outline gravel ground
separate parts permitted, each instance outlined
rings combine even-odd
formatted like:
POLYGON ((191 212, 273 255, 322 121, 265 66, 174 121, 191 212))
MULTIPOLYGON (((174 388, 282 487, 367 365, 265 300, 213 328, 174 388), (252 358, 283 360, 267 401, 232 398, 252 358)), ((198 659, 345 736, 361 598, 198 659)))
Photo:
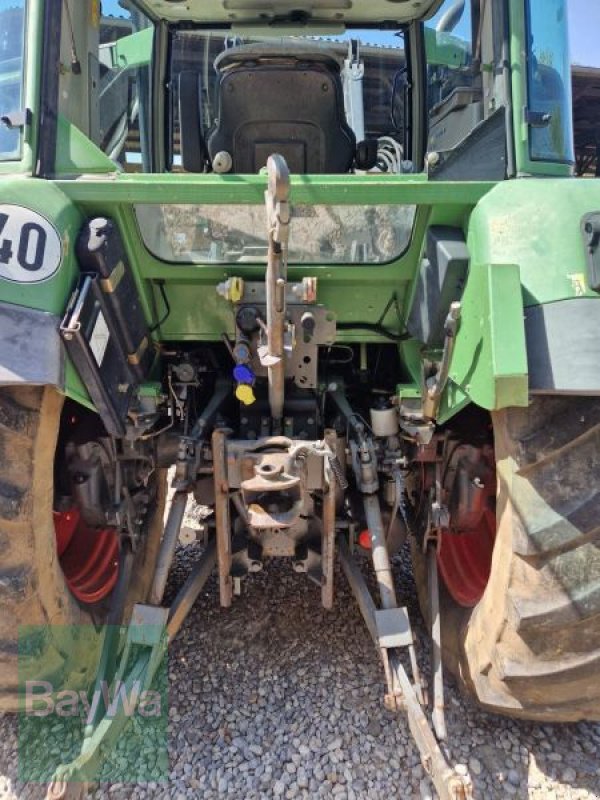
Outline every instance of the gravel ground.
MULTIPOLYGON (((430 797, 418 756, 404 717, 387 712, 382 705, 382 678, 378 659, 341 572, 338 576, 335 610, 330 614, 320 608, 320 591, 303 576, 293 574, 288 563, 272 561, 261 575, 252 576, 244 585, 244 596, 229 610, 219 610, 216 579, 211 578, 169 654, 169 784, 102 785, 91 795, 96 798, 212 798, 231 797, 249 800, 256 798, 421 798, 430 797)), ((534 725, 486 715, 459 694, 450 677, 445 684, 451 759, 471 776, 477 798, 534 798, 540 800, 600 798, 600 725, 534 725)), ((43 798, 42 787, 17 782, 17 721, 8 715, 0 720, 0 798, 43 798)), ((414 600, 414 587, 409 569, 397 564, 399 594, 408 605, 418 639, 426 646, 425 632, 414 600)), ((171 599, 200 551, 198 543, 179 550, 168 590, 171 599)))

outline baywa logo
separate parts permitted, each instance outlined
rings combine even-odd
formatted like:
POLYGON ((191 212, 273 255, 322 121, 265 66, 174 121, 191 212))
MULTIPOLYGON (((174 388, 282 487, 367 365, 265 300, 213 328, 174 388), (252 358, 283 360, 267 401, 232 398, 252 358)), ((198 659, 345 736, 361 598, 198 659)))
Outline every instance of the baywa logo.
POLYGON ((111 687, 106 680, 100 680, 91 695, 91 701, 87 692, 66 689, 55 693, 52 684, 48 681, 27 680, 25 684, 25 714, 37 717, 44 717, 55 714, 59 717, 84 717, 87 725, 92 725, 101 708, 107 719, 114 719, 121 715, 127 718, 137 713, 144 717, 160 717, 162 712, 162 699, 159 691, 143 689, 141 680, 135 680, 129 685, 119 680, 111 687))
POLYGON ((57 773, 75 765, 72 780, 104 784, 167 782, 169 770, 167 745, 168 705, 168 671, 165 629, 158 626, 144 626, 144 644, 128 642, 127 629, 86 626, 27 626, 19 629, 19 712, 18 763, 19 779, 25 782, 50 782, 57 773), (111 648, 106 647, 106 640, 111 640, 111 648))

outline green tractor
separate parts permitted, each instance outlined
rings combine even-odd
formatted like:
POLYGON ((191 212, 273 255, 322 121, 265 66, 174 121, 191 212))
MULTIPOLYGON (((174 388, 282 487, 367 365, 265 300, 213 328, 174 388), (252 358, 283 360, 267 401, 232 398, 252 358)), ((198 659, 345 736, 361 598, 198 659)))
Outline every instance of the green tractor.
MULTIPOLYGON (((107 632, 102 666, 79 648, 65 648, 57 631, 86 622, 119 624, 161 622, 172 639, 212 570, 218 569, 220 605, 244 602, 244 585, 273 556, 318 585, 323 606, 335 609, 335 562, 341 564, 382 659, 387 706, 405 710, 425 764, 441 797, 469 797, 470 789, 444 758, 443 667, 485 710, 540 722, 600 719, 600 494, 595 486, 600 470, 600 185, 574 178, 566 0, 187 0, 0 0, 0 698, 4 710, 19 706, 18 626, 45 625, 43 677, 77 688, 114 672, 124 643, 107 632), (190 495, 206 508, 207 546, 170 610, 162 607, 165 588, 190 495), (419 673, 408 616, 396 597, 392 557, 410 558, 433 649, 430 691, 419 673), (363 574, 368 562, 374 573, 376 601, 363 574), (171 487, 165 524, 168 473, 171 487)), ((86 739, 89 758, 103 731, 86 739)))

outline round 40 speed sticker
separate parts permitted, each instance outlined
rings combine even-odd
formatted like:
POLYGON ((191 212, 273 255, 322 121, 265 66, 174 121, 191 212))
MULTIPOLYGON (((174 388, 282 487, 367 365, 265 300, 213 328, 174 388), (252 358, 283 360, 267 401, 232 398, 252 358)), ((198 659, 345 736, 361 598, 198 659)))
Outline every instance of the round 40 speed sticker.
POLYGON ((60 236, 52 224, 44 217, 29 209, 14 205, 0 204, 0 278, 21 283, 30 283, 42 281, 53 275, 59 268, 62 256, 62 246, 60 236))

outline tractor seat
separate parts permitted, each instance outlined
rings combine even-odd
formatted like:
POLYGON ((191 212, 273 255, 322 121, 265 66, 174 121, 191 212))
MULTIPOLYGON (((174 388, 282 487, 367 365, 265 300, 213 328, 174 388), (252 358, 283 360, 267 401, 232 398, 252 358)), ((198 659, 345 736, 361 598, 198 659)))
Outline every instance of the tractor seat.
POLYGON ((279 153, 285 158, 291 171, 295 173, 346 173, 353 164, 357 142, 352 130, 346 122, 339 62, 330 53, 313 45, 300 44, 295 46, 286 40, 285 44, 250 44, 224 50, 215 60, 217 75, 217 118, 206 139, 209 161, 220 171, 239 173, 257 173, 266 163, 270 154, 279 153))

